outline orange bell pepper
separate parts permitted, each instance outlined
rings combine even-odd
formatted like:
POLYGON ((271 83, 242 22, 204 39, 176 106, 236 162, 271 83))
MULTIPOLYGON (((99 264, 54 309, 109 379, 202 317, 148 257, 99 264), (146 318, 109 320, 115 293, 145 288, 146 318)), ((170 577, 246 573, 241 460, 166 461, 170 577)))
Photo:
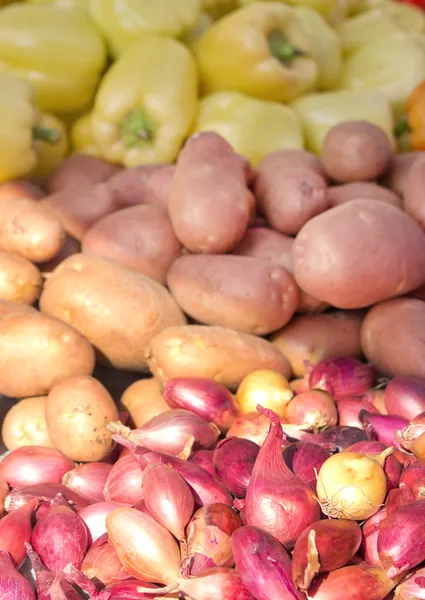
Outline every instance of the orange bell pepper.
POLYGON ((400 136, 407 131, 409 132, 409 145, 411 150, 425 150, 425 79, 412 91, 408 98, 406 106, 406 114, 399 122, 396 129, 396 135, 400 136))

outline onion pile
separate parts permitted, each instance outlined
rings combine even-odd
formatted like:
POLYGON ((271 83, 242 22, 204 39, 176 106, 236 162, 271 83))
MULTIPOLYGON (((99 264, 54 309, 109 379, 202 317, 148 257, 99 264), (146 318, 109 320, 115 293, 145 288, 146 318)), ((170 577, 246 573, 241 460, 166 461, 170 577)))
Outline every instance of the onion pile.
POLYGON ((310 370, 301 387, 267 371, 255 371, 234 396, 222 385, 207 379, 186 378, 168 379, 162 394, 171 407, 136 429, 116 421, 107 424, 117 445, 112 455, 99 462, 75 464, 56 450, 37 446, 13 450, 0 464, 0 598, 16 593, 19 600, 79 600, 83 597, 100 600, 140 600, 165 598, 201 600, 341 600, 341 590, 350 590, 349 600, 424 599, 425 593, 425 456, 418 441, 425 435, 424 381, 396 377, 385 389, 369 387, 378 383, 374 370, 354 359, 326 359, 310 370), (19 572, 27 554, 36 574, 35 592, 19 572), (256 398, 265 402, 252 407, 256 398), (261 376, 265 383, 261 394, 261 376))

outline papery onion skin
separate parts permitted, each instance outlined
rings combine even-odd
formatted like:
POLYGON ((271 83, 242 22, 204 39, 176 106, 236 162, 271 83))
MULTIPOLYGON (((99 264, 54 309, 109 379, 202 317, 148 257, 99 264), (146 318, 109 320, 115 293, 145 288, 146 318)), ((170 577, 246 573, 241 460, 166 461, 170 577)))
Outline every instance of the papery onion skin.
POLYGON ((397 587, 395 591, 394 598, 396 600, 420 600, 425 599, 425 568, 420 568, 408 574, 407 578, 402 581, 397 587))
POLYGON ((218 444, 214 452, 213 460, 216 475, 230 493, 239 498, 244 498, 250 479, 254 465, 261 447, 251 441, 246 439, 233 437, 227 437, 218 444))
POLYGON ((327 574, 321 575, 314 580, 307 596, 309 600, 340 600, 343 596, 343 600, 385 600, 387 596, 398 582, 388 578, 385 574, 384 570, 379 567, 374 567, 364 564, 347 566, 327 574))
POLYGON ((419 461, 424 462, 425 462, 425 433, 423 433, 415 439, 413 444, 412 451, 413 453, 419 461))
POLYGON ((175 378, 171 378, 164 382, 162 392, 163 397, 172 408, 179 408, 188 410, 196 414, 209 422, 215 423, 222 432, 226 432, 240 413, 233 396, 229 390, 222 384, 211 379, 206 378, 186 377, 179 377, 175 378))
POLYGON ((112 468, 111 464, 99 462, 81 464, 65 474, 62 479, 62 484, 71 489, 84 498, 94 503, 103 501, 104 497, 103 492, 107 478, 112 468))
POLYGON ((193 452, 189 458, 188 461, 208 471, 211 475, 216 476, 216 474, 213 463, 213 459, 215 450, 202 450, 202 449, 193 452))
POLYGON ((425 463, 416 463, 411 465, 402 471, 400 478, 400 488, 405 486, 409 488, 414 496, 415 500, 421 500, 425 499, 425 463))
POLYGON ((388 494, 385 502, 385 506, 387 517, 391 515, 395 511, 402 506, 415 502, 415 498, 411 490, 407 487, 401 487, 390 490, 388 494))
POLYGON ((37 504, 37 499, 33 499, 25 505, 2 518, 0 521, 0 549, 8 552, 15 566, 19 568, 25 558, 26 552, 25 544, 30 542, 32 530, 31 518, 34 510, 37 504))
POLYGON ((61 483, 63 475, 74 467, 74 463, 59 452, 53 448, 37 446, 26 446, 14 450, 3 459, 0 463, 0 477, 4 479, 12 488, 23 486, 45 483, 61 483))
POLYGON ((298 477, 315 492, 316 491, 317 475, 323 463, 330 457, 332 453, 318 445, 307 442, 295 442, 286 447, 283 451, 283 457, 287 465, 294 474, 298 477))
POLYGON ((29 543, 25 544, 27 556, 30 559, 31 565, 36 577, 35 583, 37 595, 37 600, 51 600, 50 588, 55 578, 55 574, 51 571, 47 569, 36 552, 29 543))
POLYGON ((362 528, 363 534, 363 538, 360 550, 360 552, 367 564, 373 566, 377 566, 379 563, 379 555, 377 546, 379 531, 379 525, 387 516, 386 510, 385 506, 381 508, 365 522, 362 528))
POLYGON ((285 417, 289 424, 303 424, 310 425, 315 432, 321 429, 336 425, 338 421, 338 412, 335 403, 331 397, 327 392, 320 390, 311 390, 299 393, 288 403, 286 408, 285 417))
POLYGON ((425 559, 425 500, 421 500, 402 506, 396 510, 381 523, 378 539, 378 550, 381 563, 388 577, 395 577, 415 567, 425 559))
POLYGON ((389 414, 401 417, 409 421, 421 413, 425 411, 425 380, 416 377, 400 376, 395 376, 387 385, 385 391, 385 405, 389 414))
MULTIPOLYGON (((227 437, 236 437, 251 440, 259 446, 262 446, 267 436, 269 428, 269 421, 268 417, 258 412, 251 412, 237 418, 232 425, 227 434, 227 437)), ((281 419, 281 423, 286 423, 286 419, 281 419)))
POLYGON ((113 466, 106 481, 103 492, 105 500, 127 504, 131 506, 136 502, 143 497, 142 485, 143 477, 142 470, 131 454, 120 457, 113 466))
POLYGON ((269 370, 256 370, 247 375, 240 384, 236 394, 238 405, 243 413, 247 414, 255 411, 258 404, 275 412, 280 418, 284 418, 288 402, 291 400, 294 394, 290 387, 288 380, 282 375, 277 372, 269 370))
POLYGON ((93 543, 106 533, 106 516, 113 510, 127 506, 125 503, 122 503, 110 501, 103 501, 105 502, 96 503, 82 509, 78 513, 86 525, 89 533, 89 541, 93 543))
POLYGON ((404 428, 400 430, 396 431, 395 437, 397 441, 402 447, 408 451, 412 451, 415 440, 421 435, 425 432, 425 412, 419 414, 409 422, 409 424, 404 428))
POLYGON ((10 556, 8 555, 6 551, 0 550, 0 598, 7 600, 35 600, 35 595, 30 584, 16 569, 12 563, 10 556))
POLYGON ((377 410, 380 414, 387 415, 388 413, 385 404, 385 390, 380 388, 372 388, 363 396, 363 400, 373 405, 377 410))
POLYGON ((365 410, 372 413, 379 413, 375 406, 360 398, 347 398, 339 401, 338 404, 339 424, 343 426, 349 426, 362 428, 362 423, 359 416, 361 411, 365 410))
POLYGON ((4 513, 5 509, 4 504, 5 499, 7 496, 9 492, 9 487, 7 483, 1 478, 0 479, 0 518, 4 513))
POLYGON ((117 553, 114 547, 109 543, 107 534, 97 540, 89 549, 83 561, 81 568, 81 572, 91 579, 94 579, 100 582, 105 586, 118 581, 122 581, 131 578, 130 574, 126 572, 120 561, 117 553))
POLYGON ((344 520, 321 520, 313 524, 303 531, 296 541, 292 556, 292 578, 301 591, 307 591, 315 575, 335 570, 344 566, 353 558, 360 546, 362 539, 362 532, 358 524, 352 521, 344 520))
POLYGON ((38 484, 27 486, 22 486, 11 490, 5 499, 5 507, 8 512, 16 510, 36 498, 41 497, 48 500, 53 500, 57 494, 62 494, 66 499, 77 511, 89 505, 91 502, 83 498, 71 490, 59 483, 51 483, 47 484, 38 484))
POLYGON ((180 593, 176 592, 173 594, 160 595, 159 597, 146 593, 141 593, 137 591, 141 586, 154 589, 158 587, 157 585, 151 584, 134 579, 130 579, 128 580, 108 585, 105 589, 105 593, 109 594, 109 598, 106 600, 160 600, 170 598, 180 599, 180 593))
POLYGON ((351 520, 360 520, 367 519, 378 510, 384 501, 386 495, 387 485, 385 473, 377 457, 370 457, 361 453, 345 451, 332 456, 324 462, 318 474, 317 487, 317 495, 323 512, 334 518, 343 518, 351 520))
POLYGON ((270 418, 270 428, 266 439, 258 454, 247 490, 245 512, 247 524, 261 528, 275 537, 285 546, 290 547, 294 544, 299 534, 309 525, 320 518, 319 506, 311 489, 290 471, 284 462, 282 455, 282 446, 283 434, 278 417, 271 410, 256 407, 270 418))
POLYGON ((365 364, 353 358, 345 358, 328 358, 323 360, 313 367, 310 373, 309 380, 310 389, 320 389, 328 392, 335 401, 354 396, 361 396, 374 386, 375 378, 375 369, 370 365, 365 364))
POLYGON ((160 464, 150 464, 143 470, 143 495, 147 508, 156 521, 164 527, 180 541, 184 541, 185 527, 191 518, 194 511, 194 498, 189 487, 183 478, 174 470, 166 465, 160 464))
MULTIPOLYGON (((394 454, 393 453, 386 457, 383 467, 387 481, 387 491, 398 487, 402 470, 402 466, 394 454)), ((387 449, 386 445, 378 441, 371 440, 356 443, 346 449, 346 451, 352 452, 356 452, 369 455, 380 455, 387 449)))
POLYGON ((134 577, 151 583, 168 584, 177 580, 180 566, 180 552, 176 541, 171 534, 151 517, 133 508, 118 508, 107 515, 106 524, 110 542, 114 547, 124 568, 134 577))
POLYGON ((232 536, 232 546, 236 567, 246 588, 252 592, 257 600, 301 600, 306 597, 297 590, 291 576, 291 560, 288 554, 278 540, 261 529, 250 526, 243 526, 234 532, 232 536))
POLYGON ((239 573, 235 570, 223 567, 217 567, 208 570, 196 577, 182 577, 179 581, 179 590, 184 594, 188 594, 191 600, 255 600, 253 596, 243 584, 239 573))
POLYGON ((236 529, 242 526, 242 521, 235 511, 229 506, 217 503, 199 509, 194 515, 187 527, 187 558, 186 562, 190 571, 190 575, 196 575, 208 568, 217 567, 232 567, 234 563, 231 541, 231 536, 236 529))

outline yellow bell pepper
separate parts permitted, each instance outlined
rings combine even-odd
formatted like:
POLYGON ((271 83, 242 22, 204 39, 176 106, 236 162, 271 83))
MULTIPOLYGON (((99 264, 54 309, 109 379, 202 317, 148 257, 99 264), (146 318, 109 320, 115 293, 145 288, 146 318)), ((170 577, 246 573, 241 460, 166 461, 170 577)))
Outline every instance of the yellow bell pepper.
MULTIPOLYGON (((277 0, 283 3, 296 6, 300 6, 310 8, 325 17, 330 23, 335 24, 340 22, 350 14, 353 4, 357 4, 360 0, 277 0)), ((261 1, 261 0, 238 0, 239 6, 246 6, 261 1)), ((267 2, 270 0, 262 0, 263 2, 267 2)))
POLYGON ((209 15, 215 19, 219 18, 228 13, 234 10, 239 6, 237 0, 201 0, 201 8, 203 12, 209 15))
POLYGON ((59 118, 54 115, 44 113, 41 117, 40 122, 40 126, 47 129, 53 130, 59 133, 60 137, 57 143, 53 144, 43 140, 36 141, 35 145, 38 156, 36 165, 31 173, 31 177, 42 183, 46 181, 63 160, 67 154, 69 146, 66 128, 59 118))
POLYGON ((384 35, 370 41, 362 46, 348 58, 344 65, 339 87, 341 89, 360 89, 379 90, 388 96, 398 119, 405 111, 405 106, 409 94, 425 77, 425 54, 415 41, 406 34, 400 34, 400 36, 384 35))
POLYGON ((305 31, 311 37, 312 47, 312 54, 316 61, 318 66, 318 75, 317 86, 319 90, 328 90, 332 89, 337 85, 342 69, 342 52, 338 34, 334 30, 321 15, 314 10, 308 7, 298 6, 293 8, 298 16, 305 31))
POLYGON ((90 103, 105 65, 106 49, 100 37, 81 10, 66 10, 53 6, 34 6, 26 4, 16 4, 0 9, 0 71, 10 69, 29 81, 34 87, 39 108, 47 112, 62 113, 78 111, 90 103))
POLYGON ((28 4, 41 5, 53 5, 57 7, 68 8, 79 8, 87 11, 87 0, 27 0, 28 4))
POLYGON ((213 131, 219 134, 233 146, 234 150, 244 156, 255 165, 266 155, 276 150, 286 148, 303 148, 303 134, 299 118, 290 108, 278 103, 254 99, 236 92, 217 92, 203 98, 200 103, 200 109, 193 133, 203 131, 213 131))
POLYGON ((190 48, 192 48, 197 41, 211 26, 214 21, 210 15, 206 13, 202 13, 193 28, 191 29, 182 36, 182 40, 184 44, 190 48))
POLYGON ((341 122, 352 120, 367 120, 381 127, 392 140, 394 122, 391 106, 388 99, 383 93, 373 90, 356 90, 352 91, 339 91, 310 94, 298 99, 291 105, 298 115, 302 124, 306 140, 306 148, 317 154, 321 153, 323 141, 330 128, 341 122))
POLYGON ((314 88, 318 77, 318 67, 313 55, 313 42, 304 29, 300 19, 292 8, 278 2, 266 2, 253 4, 233 12, 214 23, 194 45, 193 50, 199 66, 204 93, 219 91, 236 91, 261 99, 275 101, 289 101, 314 88))
POLYGON ((94 140, 92 118, 92 112, 85 114, 75 120, 71 127, 71 131, 70 133, 72 150, 77 153, 88 154, 92 156, 100 157, 100 153, 99 149, 96 145, 94 140))
POLYGON ((90 14, 95 24, 103 34, 109 45, 110 50, 113 56, 118 56, 136 40, 141 33, 163 34, 173 37, 179 37, 192 28, 198 20, 201 13, 201 0, 87 0, 90 14))
POLYGON ((37 163, 37 147, 36 140, 45 140, 46 142, 57 143, 60 138, 59 133, 51 129, 43 128, 40 114, 35 104, 33 90, 28 82, 11 73, 0 73, 0 183, 16 178, 28 175, 33 170, 37 163))
POLYGON ((170 162, 175 159, 193 123, 197 111, 198 89, 197 70, 195 61, 189 50, 181 43, 171 38, 142 34, 138 41, 128 48, 112 66, 101 82, 95 101, 92 122, 94 140, 104 158, 112 162, 129 166, 145 163, 170 162))

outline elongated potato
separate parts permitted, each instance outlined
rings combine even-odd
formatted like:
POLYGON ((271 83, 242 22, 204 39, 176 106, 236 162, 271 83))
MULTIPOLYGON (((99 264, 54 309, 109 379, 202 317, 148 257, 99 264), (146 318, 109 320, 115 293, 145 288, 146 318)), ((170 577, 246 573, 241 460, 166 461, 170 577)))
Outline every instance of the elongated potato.
POLYGON ((306 360, 312 367, 325 358, 336 357, 347 357, 360 358, 362 354, 360 340, 360 330, 364 315, 360 312, 350 311, 334 311, 322 314, 315 314, 297 315, 284 327, 269 339, 284 355, 288 360, 291 366, 292 372, 295 377, 301 377, 307 373, 306 360))
POLYGON ((168 273, 167 279, 168 287, 181 307, 189 316, 202 323, 227 327, 246 333, 264 335, 277 330, 290 320, 296 309, 299 300, 298 289, 292 277, 287 270, 280 266, 251 257, 230 255, 185 255, 175 260, 168 273))
POLYGON ((86 233, 82 242, 82 248, 83 252, 111 259, 127 267, 163 283, 172 262, 180 255, 182 247, 173 230, 167 209, 161 206, 149 205, 139 205, 117 211, 96 222, 86 233))
POLYGON ((393 156, 388 173, 385 179, 385 185, 400 197, 403 197, 406 183, 406 178, 411 168, 416 161, 425 157, 425 152, 406 152, 393 156))
POLYGON ((232 250, 242 238, 249 224, 254 206, 254 199, 248 187, 248 164, 241 156, 237 155, 225 140, 213 132, 195 134, 186 143, 179 155, 172 185, 168 208, 175 233, 183 245, 192 252, 201 253, 225 253, 232 250))
POLYGON ((169 406, 162 395, 160 382, 155 378, 146 378, 135 382, 127 388, 121 398, 120 403, 124 410, 128 411, 135 427, 140 428, 152 418, 163 412, 170 410, 169 406))
POLYGON ((143 199, 144 204, 152 204, 164 206, 168 209, 168 205, 171 193, 176 165, 167 165, 151 174, 146 183, 146 187, 143 199))
POLYGON ((146 191, 147 183, 150 178, 153 174, 167 167, 156 163, 151 165, 141 165, 134 167, 123 169, 108 180, 108 188, 118 207, 123 208, 144 203, 144 199, 146 191))
POLYGON ((421 300, 412 298, 401 298, 386 301, 376 305, 368 313, 363 322, 361 330, 361 342, 364 355, 384 374, 390 376, 400 375, 417 377, 425 379, 425 302, 421 300))
POLYGON ((51 176, 48 185, 48 189, 50 194, 66 189, 90 186, 106 181, 111 178, 114 174, 120 171, 120 167, 112 164, 103 159, 84 154, 73 154, 64 159, 51 176))
POLYGON ((43 206, 41 201, 35 201, 24 198, 11 198, 0 201, 0 248, 7 251, 17 253, 31 261, 38 263, 49 260, 58 254, 65 241, 65 231, 60 221, 43 206))
POLYGON ((45 416, 45 408, 47 396, 37 396, 23 399, 10 408, 5 417, 2 426, 1 435, 3 442, 8 450, 13 450, 20 447, 27 446, 36 446, 53 447, 47 431, 47 426, 45 416))
POLYGON ((424 157, 414 163, 410 169, 406 177, 403 198, 403 207, 406 213, 409 214, 425 231, 425 207, 424 196, 425 174, 425 157, 424 157))
POLYGON ((39 314, 39 312, 33 307, 27 304, 15 301, 0 299, 0 319, 3 317, 16 312, 21 313, 19 314, 26 313, 39 314))
POLYGON ((48 261, 40 264, 39 267, 41 271, 44 275, 51 272, 66 258, 70 256, 81 252, 81 243, 76 239, 69 235, 66 235, 65 241, 63 247, 55 257, 48 261))
POLYGON ((106 389, 99 381, 89 376, 77 376, 67 378, 56 385, 50 392, 47 399, 45 413, 48 433, 54 447, 67 457, 75 461, 82 462, 102 461, 113 449, 113 441, 107 427, 109 422, 118 420, 119 416, 116 405, 106 389))
POLYGON ((398 207, 401 208, 402 202, 400 197, 390 190, 373 182, 365 182, 359 181, 345 184, 332 186, 328 188, 328 195, 331 207, 337 206, 344 203, 352 200, 365 199, 383 201, 398 207))
POLYGON ((402 295, 420 286, 425 280, 425 235, 418 224, 397 208, 383 202, 371 202, 367 200, 355 200, 331 209, 309 221, 298 234, 293 249, 295 280, 304 291, 338 308, 361 308, 389 298, 402 295))
POLYGON ((165 327, 184 324, 186 320, 177 304, 168 291, 162 285, 148 277, 130 270, 115 262, 97 256, 77 254, 68 258, 60 264, 47 281, 40 299, 40 307, 43 312, 61 319, 81 332, 95 347, 106 362, 119 369, 145 371, 147 367, 144 352, 151 339, 165 327))
POLYGON ((12 311, 0 318, 0 393, 8 396, 20 398, 44 395, 59 381, 72 375, 91 374, 94 368, 95 354, 92 346, 80 333, 60 320, 40 313, 29 307, 22 311, 12 311))
POLYGON ((324 169, 320 160, 317 156, 312 153, 302 149, 283 149, 270 153, 256 165, 256 179, 259 172, 260 173, 271 168, 290 169, 304 167, 314 171, 319 175, 323 177, 326 177, 324 169))
POLYGON ((0 299, 9 300, 19 302, 26 304, 33 304, 39 296, 42 285, 42 277, 38 268, 30 261, 17 254, 0 250, 0 299))
POLYGON ((235 331, 227 328, 192 325, 177 327, 169 327, 153 338, 146 351, 146 355, 150 369, 153 375, 162 381, 172 377, 204 377, 211 378, 222 383, 233 390, 237 388, 245 376, 255 370, 262 369, 274 370, 289 378, 290 374, 290 367, 288 361, 278 349, 265 339, 235 331))

